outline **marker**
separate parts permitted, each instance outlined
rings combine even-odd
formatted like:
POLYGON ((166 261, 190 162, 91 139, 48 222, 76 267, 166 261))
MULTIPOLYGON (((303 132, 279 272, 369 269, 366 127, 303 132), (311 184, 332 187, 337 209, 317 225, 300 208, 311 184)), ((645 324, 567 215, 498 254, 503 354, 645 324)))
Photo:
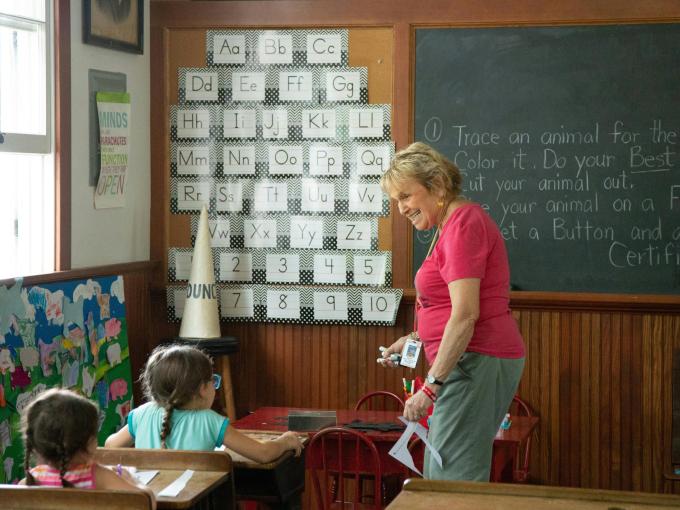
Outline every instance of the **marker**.
POLYGON ((119 475, 117 476, 122 476, 122 466, 119 462, 116 467, 116 473, 119 475))

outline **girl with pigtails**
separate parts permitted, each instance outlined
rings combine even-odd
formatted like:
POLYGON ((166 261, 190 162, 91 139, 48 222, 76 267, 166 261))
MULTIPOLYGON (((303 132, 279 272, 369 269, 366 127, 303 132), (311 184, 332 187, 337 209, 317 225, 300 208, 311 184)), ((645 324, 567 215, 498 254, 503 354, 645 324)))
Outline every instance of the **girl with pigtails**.
POLYGON ((93 461, 97 445, 97 435, 99 423, 97 407, 95 403, 71 391, 62 389, 50 389, 38 395, 25 409, 22 416, 22 428, 25 450, 25 477, 19 484, 57 487, 91 489, 142 490, 149 493, 155 509, 155 499, 152 491, 139 483, 124 469, 118 473, 93 461))
POLYGON ((194 347, 185 345, 171 345, 157 347, 148 359, 141 379, 147 402, 129 413, 126 426, 106 440, 106 447, 164 448, 186 450, 212 450, 223 445, 232 450, 259 463, 271 462, 288 450, 292 450, 299 456, 303 445, 294 432, 287 432, 272 441, 260 442, 241 433, 229 426, 229 419, 211 409, 215 394, 221 383, 219 374, 214 374, 211 359, 202 351, 194 347))

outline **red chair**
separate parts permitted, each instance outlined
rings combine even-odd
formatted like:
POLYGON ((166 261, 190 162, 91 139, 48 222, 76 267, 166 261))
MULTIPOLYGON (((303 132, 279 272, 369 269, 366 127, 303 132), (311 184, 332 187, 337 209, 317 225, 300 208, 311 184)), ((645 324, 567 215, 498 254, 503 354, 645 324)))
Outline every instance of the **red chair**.
MULTIPOLYGON (((513 474, 513 481, 516 483, 527 483, 529 476, 529 471, 530 453, 532 438, 530 435, 524 444, 518 446, 513 474)), ((513 399, 508 412, 513 416, 534 416, 534 413, 527 403, 522 400, 518 395, 514 395, 513 399)))
POLYGON ((391 392, 390 391, 379 391, 375 391, 365 394, 360 398, 355 406, 355 410, 359 410, 366 403, 366 409, 371 410, 388 410, 403 411, 404 407, 404 401, 397 395, 391 392))
POLYGON ((382 471, 379 454, 373 442, 360 431, 338 427, 329 427, 318 432, 312 439, 306 449, 306 466, 311 475, 318 509, 327 510, 344 508, 363 509, 373 508, 377 510, 383 508, 382 471), (371 480, 373 501, 369 503, 362 502, 364 482, 371 480))

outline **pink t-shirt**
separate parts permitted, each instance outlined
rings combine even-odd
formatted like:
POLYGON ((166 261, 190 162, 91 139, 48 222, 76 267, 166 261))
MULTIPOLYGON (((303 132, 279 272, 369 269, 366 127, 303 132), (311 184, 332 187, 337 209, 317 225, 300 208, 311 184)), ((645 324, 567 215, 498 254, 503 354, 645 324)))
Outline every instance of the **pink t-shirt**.
POLYGON ((426 356, 430 364, 435 360, 445 326, 451 315, 451 304, 448 283, 459 279, 480 278, 480 314, 467 350, 487 355, 504 358, 522 358, 525 354, 524 344, 516 323, 509 310, 509 296, 510 278, 508 258, 504 242, 496 224, 477 204, 466 204, 456 209, 443 227, 438 241, 431 255, 425 259, 415 278, 415 285, 419 298, 417 316, 419 337, 423 340, 426 356))

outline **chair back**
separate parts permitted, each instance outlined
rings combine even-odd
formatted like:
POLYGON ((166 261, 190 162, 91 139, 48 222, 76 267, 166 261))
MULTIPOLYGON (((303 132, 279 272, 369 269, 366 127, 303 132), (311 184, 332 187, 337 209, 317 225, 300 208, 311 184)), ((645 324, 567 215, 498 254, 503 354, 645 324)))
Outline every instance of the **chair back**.
POLYGON ((331 427, 322 430, 313 437, 306 449, 306 467, 310 471, 317 503, 316 508, 327 510, 337 506, 343 508, 369 508, 382 509, 382 470, 379 454, 374 444, 366 435, 359 431, 340 427, 331 427), (373 485, 373 503, 368 505, 361 502, 366 479, 373 485))
MULTIPOLYGON (((530 468, 530 458, 532 439, 531 434, 524 444, 518 446, 518 450, 513 471, 513 481, 516 483, 525 483, 528 481, 530 468)), ((528 404, 517 395, 515 395, 510 405, 509 412, 513 416, 534 416, 534 413, 528 404)))
POLYGON ((362 408, 370 410, 380 410, 389 411, 393 410, 398 411, 403 411, 404 407, 404 401, 397 395, 391 392, 382 390, 378 391, 374 391, 364 394, 357 402, 355 406, 355 410, 358 410, 362 408))
POLYGON ((0 498, 3 510, 83 510, 97 508, 111 510, 150 510, 152 506, 150 496, 146 492, 140 491, 107 490, 52 487, 8 485, 1 484, 0 489, 0 498))

